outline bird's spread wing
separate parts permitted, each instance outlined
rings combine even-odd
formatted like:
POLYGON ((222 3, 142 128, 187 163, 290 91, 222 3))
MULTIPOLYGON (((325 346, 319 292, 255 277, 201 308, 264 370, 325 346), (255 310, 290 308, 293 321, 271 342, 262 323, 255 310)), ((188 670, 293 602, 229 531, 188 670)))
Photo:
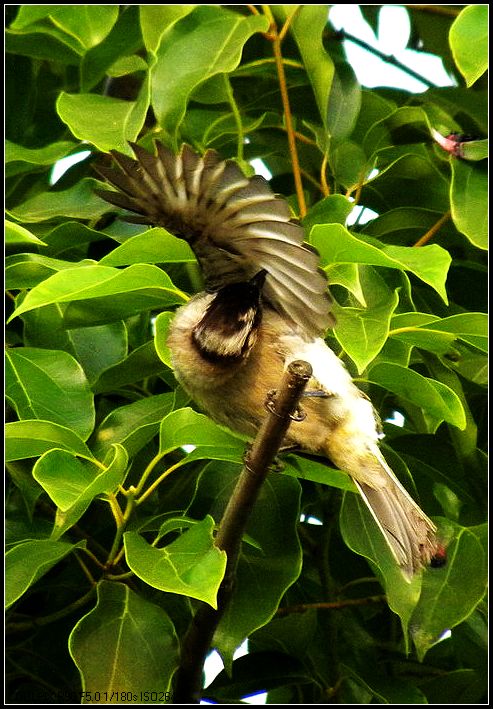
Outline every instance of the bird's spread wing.
POLYGON ((138 145, 131 143, 137 160, 116 151, 110 151, 119 168, 98 167, 96 171, 120 191, 97 190, 98 194, 112 204, 135 213, 129 220, 165 227, 168 231, 188 241, 200 262, 207 288, 213 290, 231 282, 250 280, 261 268, 268 272, 263 292, 265 300, 275 309, 309 335, 318 336, 335 323, 330 311, 331 301, 324 272, 319 267, 319 258, 315 249, 303 242, 303 228, 291 220, 288 202, 274 194, 266 180, 259 176, 246 178, 237 164, 230 160, 222 160, 215 151, 209 150, 201 157, 185 144, 178 155, 157 142, 157 155, 153 155, 138 145))

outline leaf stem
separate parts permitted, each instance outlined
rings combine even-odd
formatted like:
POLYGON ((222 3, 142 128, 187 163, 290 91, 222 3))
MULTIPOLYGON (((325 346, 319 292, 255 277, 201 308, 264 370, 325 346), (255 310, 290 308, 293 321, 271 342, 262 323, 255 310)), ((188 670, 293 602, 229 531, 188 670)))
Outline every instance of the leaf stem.
POLYGON ((237 128, 237 156, 239 161, 244 161, 244 144, 245 140, 242 120, 238 106, 235 100, 230 80, 225 74, 224 77, 224 81, 229 102, 237 128))
POLYGON ((135 506, 135 492, 134 488, 130 488, 127 492, 125 513, 120 518, 117 522, 117 528, 115 536, 106 564, 106 568, 113 566, 117 563, 120 558, 119 552, 124 531, 135 506))
POLYGON ((187 461, 184 459, 179 461, 165 470, 149 487, 136 501, 136 504, 139 505, 149 497, 165 478, 169 476, 173 472, 180 467, 187 461))

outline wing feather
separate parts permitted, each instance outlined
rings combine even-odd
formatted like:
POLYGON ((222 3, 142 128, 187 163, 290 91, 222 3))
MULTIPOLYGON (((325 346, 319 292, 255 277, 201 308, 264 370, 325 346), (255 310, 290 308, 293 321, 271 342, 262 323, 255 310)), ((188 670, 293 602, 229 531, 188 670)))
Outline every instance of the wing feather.
POLYGON ((258 175, 248 179, 234 161, 221 159, 215 151, 209 150, 202 157, 185 144, 177 156, 162 144, 157 142, 157 154, 153 155, 137 144, 131 143, 136 159, 115 151, 110 151, 118 168, 98 167, 96 171, 119 191, 97 190, 98 194, 108 202, 138 215, 128 219, 164 227, 176 235, 189 241, 202 267, 207 288, 213 290, 227 283, 250 279, 263 268, 268 272, 263 297, 272 307, 310 335, 319 336, 335 322, 330 312, 331 301, 324 272, 320 269, 317 251, 305 244, 303 228, 293 221, 286 200, 274 194, 268 182, 258 175))

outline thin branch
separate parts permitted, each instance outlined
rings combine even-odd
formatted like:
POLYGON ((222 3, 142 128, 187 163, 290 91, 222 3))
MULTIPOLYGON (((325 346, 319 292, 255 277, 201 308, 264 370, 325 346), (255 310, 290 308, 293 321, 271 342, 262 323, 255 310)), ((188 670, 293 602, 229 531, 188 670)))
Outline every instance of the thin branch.
POLYGON ((277 609, 276 617, 286 616, 295 613, 303 613, 310 609, 325 610, 336 610, 345 608, 349 606, 358 606, 367 605, 375 603, 382 603, 386 602, 386 595, 378 595, 368 597, 353 599, 347 599, 338 601, 301 604, 291 606, 277 609))
POLYGON ((336 39, 342 41, 350 41, 378 57, 383 61, 399 69, 424 84, 429 88, 433 88, 437 86, 436 84, 399 61, 394 55, 387 54, 369 44, 363 40, 348 33, 344 30, 338 30, 331 33, 331 36, 336 39))
POLYGON ((282 443, 304 389, 312 373, 311 366, 303 361, 291 362, 283 378, 274 404, 268 405, 268 413, 258 432, 220 523, 216 538, 216 546, 227 553, 227 563, 224 577, 218 592, 218 606, 216 610, 207 604, 201 604, 191 623, 183 642, 180 666, 177 673, 174 697, 175 703, 187 704, 200 702, 202 691, 202 669, 216 629, 232 595, 242 538, 250 515, 271 465, 282 443))
POLYGON ((330 195, 330 189, 327 180, 326 172, 328 159, 326 154, 324 154, 320 172, 320 180, 322 191, 323 196, 325 197, 330 195))
POLYGON ((282 41, 293 18, 294 14, 289 17, 279 33, 275 21, 269 6, 265 4, 264 11, 271 23, 269 31, 266 37, 272 42, 277 71, 285 121, 294 180, 299 209, 301 219, 306 215, 307 211, 297 151, 295 133, 293 124, 283 60, 281 46, 282 41))
POLYGON ((75 601, 56 612, 49 615, 30 619, 25 621, 7 623, 6 628, 6 632, 18 632, 28 630, 37 627, 48 625, 70 615, 75 611, 85 606, 94 595, 95 587, 95 583, 87 593, 75 601))
POLYGON ((412 246, 416 247, 420 247, 424 245, 433 238, 445 222, 450 218, 451 214, 450 209, 412 246))

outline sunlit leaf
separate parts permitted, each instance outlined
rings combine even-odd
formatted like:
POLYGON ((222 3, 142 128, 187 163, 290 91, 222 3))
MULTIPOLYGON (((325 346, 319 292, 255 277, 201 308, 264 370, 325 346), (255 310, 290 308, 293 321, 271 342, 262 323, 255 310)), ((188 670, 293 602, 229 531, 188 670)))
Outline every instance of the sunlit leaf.
POLYGON ((6 369, 7 382, 6 395, 15 408, 20 419, 37 419, 51 421, 71 429, 85 440, 93 429, 95 416, 93 398, 86 378, 81 367, 72 356, 62 351, 23 347, 7 350, 6 369))
POLYGON ((455 61, 459 69, 466 80, 467 86, 471 86, 475 81, 481 77, 488 67, 488 7, 484 5, 472 5, 464 7, 452 25, 450 31, 450 44, 455 61))
POLYGON ((214 523, 213 517, 207 516, 203 521, 191 527, 172 543, 162 548, 151 547, 137 532, 128 532, 124 534, 125 549, 127 562, 134 573, 148 584, 163 591, 186 595, 203 601, 217 609, 217 592, 223 577, 226 565, 226 554, 215 546, 212 534, 214 523))

